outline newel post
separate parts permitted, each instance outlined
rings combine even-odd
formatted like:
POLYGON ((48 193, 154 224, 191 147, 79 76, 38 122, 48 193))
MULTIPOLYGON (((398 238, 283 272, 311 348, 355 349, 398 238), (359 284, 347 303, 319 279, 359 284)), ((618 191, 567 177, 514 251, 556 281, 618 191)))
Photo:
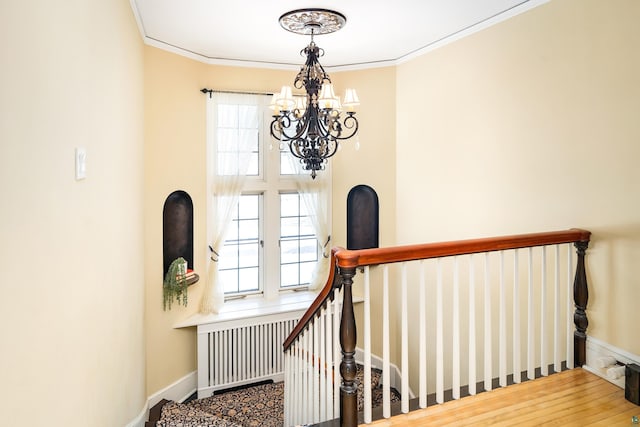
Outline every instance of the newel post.
POLYGON ((585 253, 588 246, 588 241, 573 242, 577 250, 578 257, 573 289, 575 306, 574 321, 575 326, 574 337, 574 363, 576 367, 580 367, 586 364, 586 330, 588 326, 588 319, 586 314, 586 310, 588 299, 588 291, 585 267, 585 253))
POLYGON ((342 361, 340 367, 340 371, 342 379, 340 390, 340 424, 344 427, 356 427, 358 423, 357 398, 357 387, 355 383, 356 371, 355 353, 356 341, 356 326, 353 308, 352 291, 353 278, 356 272, 356 268, 341 268, 339 269, 343 287, 343 296, 342 313, 340 325, 340 342, 342 350, 342 361))

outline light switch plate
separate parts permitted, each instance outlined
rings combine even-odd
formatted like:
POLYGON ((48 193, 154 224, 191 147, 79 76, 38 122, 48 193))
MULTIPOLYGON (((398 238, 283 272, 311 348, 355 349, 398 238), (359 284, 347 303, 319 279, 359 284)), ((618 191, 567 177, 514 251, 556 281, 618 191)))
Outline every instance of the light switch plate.
POLYGON ((75 180, 81 180, 86 178, 86 149, 83 147, 77 147, 75 150, 75 180))

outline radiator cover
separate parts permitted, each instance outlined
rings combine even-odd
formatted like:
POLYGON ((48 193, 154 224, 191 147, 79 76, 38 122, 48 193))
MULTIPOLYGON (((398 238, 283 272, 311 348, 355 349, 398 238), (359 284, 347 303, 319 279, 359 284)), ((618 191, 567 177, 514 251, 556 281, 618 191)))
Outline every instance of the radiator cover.
POLYGON ((197 332, 198 382, 198 398, 211 396, 215 391, 266 380, 282 381, 284 377, 284 364, 283 343, 305 311, 295 311, 198 325, 197 332))

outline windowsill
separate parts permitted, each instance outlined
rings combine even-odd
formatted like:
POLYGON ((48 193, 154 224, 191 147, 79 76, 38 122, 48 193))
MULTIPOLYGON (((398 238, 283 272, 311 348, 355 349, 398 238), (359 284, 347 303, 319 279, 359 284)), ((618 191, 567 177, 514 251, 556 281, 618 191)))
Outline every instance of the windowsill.
MULTIPOLYGON (((216 314, 203 314, 197 313, 182 321, 177 323, 174 328, 183 328, 201 325, 243 319, 248 319, 266 315, 296 311, 301 310, 306 310, 316 298, 317 294, 311 291, 305 291, 303 292, 288 292, 280 294, 276 299, 270 300, 266 300, 262 297, 249 297, 242 299, 229 301, 224 304, 220 312, 216 314)), ((363 303, 363 298, 359 296, 353 296, 353 304, 363 303)))
POLYGON ((241 299, 225 302, 219 313, 215 314, 203 314, 197 313, 182 321, 173 326, 175 328, 181 328, 241 319, 245 319, 267 315, 302 310, 306 310, 316 298, 317 293, 309 291, 301 292, 288 292, 280 294, 277 298, 268 301, 261 296, 248 297, 241 299))

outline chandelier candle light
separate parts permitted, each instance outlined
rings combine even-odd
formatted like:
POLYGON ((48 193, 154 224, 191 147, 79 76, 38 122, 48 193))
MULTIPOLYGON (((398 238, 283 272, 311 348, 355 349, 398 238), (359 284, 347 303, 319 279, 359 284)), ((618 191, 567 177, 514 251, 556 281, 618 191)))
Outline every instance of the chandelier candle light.
POLYGON ((285 13, 278 20, 284 29, 298 34, 311 35, 311 43, 300 52, 306 57, 306 62, 301 68, 294 81, 294 88, 305 90, 306 96, 293 96, 291 86, 283 86, 280 92, 274 94, 270 106, 273 111, 273 120, 271 124, 271 135, 276 139, 287 144, 292 155, 300 160, 304 170, 311 171, 311 176, 314 180, 318 171, 324 169, 328 158, 332 157, 338 149, 340 141, 353 137, 358 132, 358 122, 355 116, 355 107, 360 104, 355 89, 347 89, 343 101, 335 93, 330 78, 318 60, 325 52, 314 43, 314 35, 328 34, 341 29, 346 23, 346 17, 338 12, 324 9, 302 9, 285 13))

